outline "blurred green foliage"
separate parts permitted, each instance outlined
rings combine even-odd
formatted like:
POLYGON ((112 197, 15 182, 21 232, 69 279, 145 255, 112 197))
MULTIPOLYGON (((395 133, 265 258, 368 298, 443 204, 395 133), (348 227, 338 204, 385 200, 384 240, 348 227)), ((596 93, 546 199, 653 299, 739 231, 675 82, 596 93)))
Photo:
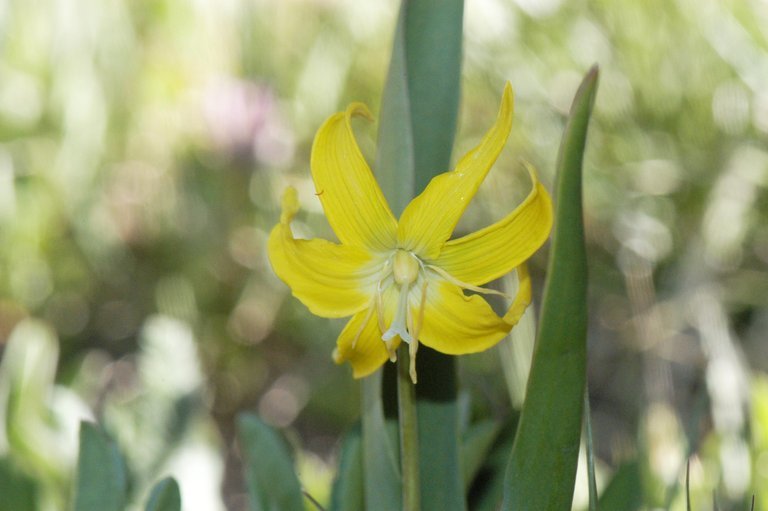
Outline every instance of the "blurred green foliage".
MULTIPOLYGON (((0 491, 7 482, 38 509, 61 509, 70 498, 79 419, 98 417, 122 447, 133 479, 131 503, 145 502, 152 483, 172 471, 186 500, 208 509, 244 509, 246 492, 233 442, 236 412, 253 408, 267 423, 301 434, 301 479, 306 488, 326 485, 338 435, 357 418, 358 391, 347 368, 336 368, 329 357, 340 323, 312 318, 271 273, 263 250, 266 237, 277 217, 276 200, 287 183, 297 187, 306 210, 295 230, 331 235, 309 182, 308 157, 313 133, 325 118, 352 100, 365 101, 376 113, 383 89, 397 2, 344 0, 242 1, 11 0, 0 4, 0 377, 0 491)), ((460 228, 466 231, 500 217, 522 173, 519 160, 531 161, 551 183, 565 114, 581 76, 592 63, 600 64, 601 79, 585 165, 585 208, 590 280, 589 372, 599 483, 604 486, 616 468, 637 461, 647 506, 683 509, 685 460, 691 454, 691 492, 694 503, 710 503, 714 491, 722 509, 746 509, 751 492, 757 492, 757 508, 768 508, 768 466, 765 373, 768 369, 768 199, 768 4, 757 0, 653 1, 466 0, 462 103, 454 154, 463 154, 485 131, 505 79, 516 91, 516 124, 510 144, 460 228)), ((508 416, 510 406, 496 351, 461 359, 466 417, 508 416)), ((373 162, 375 130, 359 125, 360 142, 373 162)), ((540 283, 546 252, 533 261, 534 278, 540 283)))

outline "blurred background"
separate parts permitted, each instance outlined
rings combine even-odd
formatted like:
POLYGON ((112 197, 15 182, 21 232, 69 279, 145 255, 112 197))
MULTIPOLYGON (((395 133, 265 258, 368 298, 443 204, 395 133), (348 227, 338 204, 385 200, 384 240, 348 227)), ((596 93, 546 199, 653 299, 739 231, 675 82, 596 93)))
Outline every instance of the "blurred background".
MULTIPOLYGON (((33 510, 63 509, 70 496, 79 419, 99 420, 127 454, 135 502, 143 502, 149 484, 167 473, 179 478, 187 510, 247 509, 232 425, 236 413, 250 409, 291 437, 306 488, 321 500, 327 496, 339 438, 358 417, 358 387, 348 367, 334 366, 330 354, 343 322, 314 318, 272 274, 265 253, 266 236, 279 217, 279 196, 288 183, 298 188, 303 211, 295 225, 296 233, 333 239, 308 176, 312 136, 325 118, 352 101, 363 101, 378 111, 398 4, 393 0, 191 0, 4 0, 0 6, 0 493, 26 496, 33 510)), ((765 0, 594 0, 466 0, 462 103, 454 159, 473 146, 493 121, 504 82, 510 80, 516 93, 516 122, 509 145, 458 229, 472 229, 500 218, 525 194, 522 160, 534 163, 549 186, 567 110, 580 79, 593 62, 601 66, 601 79, 585 165, 585 207, 590 265, 590 385, 599 481, 603 484, 623 461, 637 460, 647 509, 685 508, 680 488, 689 455, 694 508, 711 509, 714 494, 721 509, 746 509, 754 492, 759 510, 768 508, 768 4, 765 0)), ((529 346, 522 342, 460 359, 464 398, 469 415, 503 417, 518 405, 529 346), (502 370, 499 358, 516 359, 519 371, 502 370)), ((375 125, 359 123, 358 138, 370 162, 375 152, 375 125)), ((535 288, 541 290, 547 248, 532 260, 535 288)))

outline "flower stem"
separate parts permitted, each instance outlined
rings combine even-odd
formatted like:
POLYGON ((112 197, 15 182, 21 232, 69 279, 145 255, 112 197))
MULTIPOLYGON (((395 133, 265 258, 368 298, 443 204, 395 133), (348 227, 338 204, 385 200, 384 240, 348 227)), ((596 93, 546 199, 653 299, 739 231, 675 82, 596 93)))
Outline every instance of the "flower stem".
POLYGON ((410 377, 408 347, 404 342, 399 349, 397 364, 398 368, 398 403, 403 491, 403 511, 420 511, 420 504, 419 462, 418 449, 418 430, 415 399, 415 389, 410 377))

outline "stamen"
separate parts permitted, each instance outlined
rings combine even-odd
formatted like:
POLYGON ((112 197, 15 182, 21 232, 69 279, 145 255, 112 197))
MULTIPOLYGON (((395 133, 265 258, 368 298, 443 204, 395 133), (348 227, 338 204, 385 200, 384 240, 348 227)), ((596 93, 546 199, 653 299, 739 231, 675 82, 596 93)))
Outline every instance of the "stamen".
POLYGON ((375 297, 375 308, 376 308, 378 324, 380 332, 385 332, 386 328, 384 317, 383 306, 383 296, 382 298, 383 291, 381 285, 382 281, 379 281, 377 285, 377 291, 375 297))
POLYGON ((467 283, 455 278, 443 269, 437 266, 429 265, 425 266, 439 275, 447 281, 464 289, 465 289, 483 294, 497 295, 512 300, 513 296, 507 294, 493 289, 484 288, 467 283))
POLYGON ((409 373, 413 384, 417 384, 416 359, 416 354, 419 346, 418 341, 416 341, 409 344, 409 373))
POLYGON ((421 298, 417 315, 415 319, 409 314, 409 328, 414 341, 409 344, 409 357, 410 361, 409 368, 409 372, 413 383, 417 384, 416 359, 416 354, 418 349, 420 332, 423 324, 426 295, 428 281, 425 279, 421 287, 421 298))

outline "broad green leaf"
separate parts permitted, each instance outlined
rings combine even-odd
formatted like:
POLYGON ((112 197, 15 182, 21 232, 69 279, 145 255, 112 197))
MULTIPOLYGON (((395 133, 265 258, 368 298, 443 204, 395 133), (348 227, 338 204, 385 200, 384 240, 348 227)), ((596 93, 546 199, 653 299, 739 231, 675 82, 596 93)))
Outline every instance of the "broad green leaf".
MULTIPOLYGON (((463 0, 409 0, 402 3, 394 40, 392 57, 382 103, 376 168, 377 176, 394 212, 398 215, 408 202, 423 189, 432 177, 449 169, 452 145, 455 134, 459 99, 463 12, 463 0)), ((455 363, 454 359, 422 347, 417 358, 417 369, 421 378, 416 390, 419 436, 421 499, 423 510, 460 511, 465 509, 458 439, 455 363)), ((363 429, 366 466, 366 493, 370 494, 370 465, 386 463, 389 458, 378 461, 369 461, 372 428, 368 428, 364 419, 363 429)), ((383 483, 391 490, 392 482, 384 478, 383 483)), ((393 509, 394 501, 389 501, 387 510, 393 509)))
POLYGON ((586 76, 576 95, 565 130, 557 165, 555 223, 538 335, 521 418, 507 471, 503 510, 566 511, 571 508, 578 456, 582 419, 583 395, 586 380, 587 270, 582 213, 582 165, 588 125, 596 91, 598 71, 594 67, 586 76))
POLYGON ((330 511, 358 511, 365 508, 362 446, 362 438, 361 426, 358 424, 346 435, 342 443, 338 470, 333 485, 331 497, 330 511))
MULTIPOLYGON (((455 399, 442 401, 434 399, 431 395, 420 392, 421 380, 417 387, 417 405, 419 436, 419 446, 422 511, 436 510, 459 511, 466 509, 463 480, 458 442, 458 434, 457 405, 455 399)), ((441 369, 432 373, 445 377, 449 371, 455 371, 453 363, 445 363, 443 354, 435 354, 436 361, 435 367, 441 369)), ((424 358, 421 348, 418 357, 424 358)), ((419 375, 430 374, 420 370, 419 375)))
POLYGON ((403 7, 400 11, 394 37, 390 66, 383 93, 379 124, 376 160, 376 174, 383 191, 395 215, 399 216, 415 194, 415 167, 411 115, 411 102, 409 94, 405 52, 405 17, 408 10, 403 7))
POLYGON ((405 53, 411 113, 415 171, 415 193, 419 193, 435 175, 449 170, 453 143, 455 137, 459 103, 463 26, 463 0, 407 0, 402 4, 405 11, 405 53))
POLYGON ((77 470, 74 511, 123 511, 127 498, 127 485, 128 481, 125 463, 116 446, 96 425, 86 422, 81 422, 79 441, 79 454, 77 470))
POLYGON ((642 508, 643 502, 643 495, 639 463, 635 461, 624 463, 620 466, 603 492, 598 502, 598 509, 609 511, 636 511, 642 508))
POLYGON ((26 474, 20 471, 11 458, 3 457, 0 460, 0 511, 35 511, 39 509, 38 496, 38 486, 35 480, 26 474))
POLYGON ((251 500, 251 509, 255 511, 303 511, 303 495, 288 449, 276 432, 253 414, 244 414, 238 417, 238 435, 241 445, 248 489, 251 500))
POLYGON ((448 170, 458 114, 462 40, 463 0, 409 0, 402 3, 395 32, 390 66, 384 90, 380 115, 376 169, 378 179, 393 211, 398 216, 410 200, 422 190, 433 176, 448 170))
POLYGON ((148 511, 181 511, 181 496, 179 486, 175 479, 171 477, 167 477, 156 484, 153 488, 150 494, 145 510, 148 511))
POLYGON ((401 488, 399 464, 397 421, 385 418, 382 400, 382 374, 387 371, 381 370, 362 380, 362 444, 366 511, 393 511, 401 507, 401 488))

